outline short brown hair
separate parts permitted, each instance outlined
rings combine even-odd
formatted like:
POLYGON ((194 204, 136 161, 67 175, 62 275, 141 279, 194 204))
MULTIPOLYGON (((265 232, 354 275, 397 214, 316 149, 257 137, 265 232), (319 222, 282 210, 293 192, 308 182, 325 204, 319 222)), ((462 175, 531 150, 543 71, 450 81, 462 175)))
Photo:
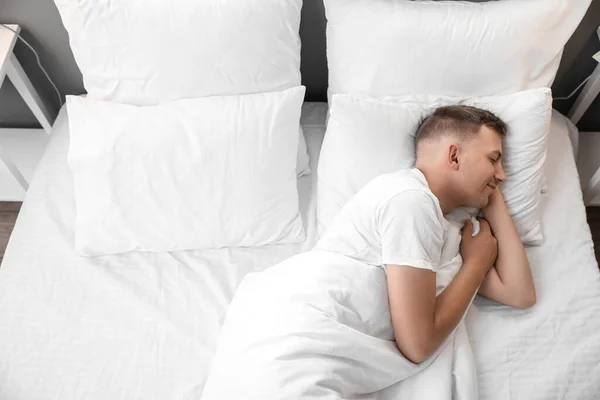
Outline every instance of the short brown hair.
POLYGON ((444 135, 451 134, 458 136, 462 140, 466 140, 474 136, 482 126, 486 126, 495 131, 504 138, 507 132, 507 127, 505 123, 493 113, 485 110, 470 106, 462 105, 451 105, 437 108, 433 113, 422 121, 416 133, 416 140, 417 146, 420 141, 432 139, 440 137, 444 135))

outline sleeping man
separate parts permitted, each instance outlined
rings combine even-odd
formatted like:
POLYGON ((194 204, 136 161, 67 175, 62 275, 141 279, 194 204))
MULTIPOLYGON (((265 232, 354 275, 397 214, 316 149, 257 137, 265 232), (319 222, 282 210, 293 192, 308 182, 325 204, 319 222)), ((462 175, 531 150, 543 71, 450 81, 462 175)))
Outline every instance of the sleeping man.
POLYGON ((248 275, 239 286, 227 314, 202 399, 242 399, 395 398, 402 394, 424 398, 450 398, 458 389, 467 398, 476 398, 476 375, 465 330, 457 329, 476 293, 501 303, 518 308, 531 307, 536 300, 532 276, 524 248, 498 188, 505 177, 502 165, 502 143, 507 131, 505 124, 490 112, 467 106, 440 107, 422 122, 416 135, 416 163, 414 168, 382 175, 371 181, 344 206, 312 251, 297 255, 262 272, 248 275), (485 219, 478 220, 479 230, 475 235, 469 218, 456 217, 464 206, 482 210, 485 219))

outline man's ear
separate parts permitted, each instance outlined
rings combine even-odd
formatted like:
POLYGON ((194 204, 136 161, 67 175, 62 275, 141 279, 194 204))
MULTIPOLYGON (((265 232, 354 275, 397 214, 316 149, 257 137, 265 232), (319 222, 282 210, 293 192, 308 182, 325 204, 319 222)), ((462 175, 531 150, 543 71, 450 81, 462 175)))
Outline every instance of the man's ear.
POLYGON ((448 162, 451 167, 455 170, 458 170, 460 165, 459 158, 460 149, 458 145, 456 144, 451 144, 448 149, 448 162))

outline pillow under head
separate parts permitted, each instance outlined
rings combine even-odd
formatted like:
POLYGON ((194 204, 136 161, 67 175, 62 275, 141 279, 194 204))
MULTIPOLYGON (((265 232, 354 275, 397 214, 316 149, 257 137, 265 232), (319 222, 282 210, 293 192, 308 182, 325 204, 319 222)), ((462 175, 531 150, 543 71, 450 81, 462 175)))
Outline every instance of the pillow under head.
POLYGON ((415 134, 422 120, 440 106, 461 104, 473 106, 493 112, 508 125, 508 132, 504 140, 504 149, 503 161, 506 179, 502 186, 503 195, 523 242, 527 244, 540 244, 543 240, 539 211, 543 178, 543 168, 546 156, 547 140, 550 125, 552 100, 550 89, 542 88, 502 96, 482 97, 455 97, 428 95, 373 98, 368 96, 339 94, 333 96, 327 130, 321 151, 318 173, 318 226, 320 234, 326 229, 345 203, 369 181, 379 175, 415 165, 415 134))

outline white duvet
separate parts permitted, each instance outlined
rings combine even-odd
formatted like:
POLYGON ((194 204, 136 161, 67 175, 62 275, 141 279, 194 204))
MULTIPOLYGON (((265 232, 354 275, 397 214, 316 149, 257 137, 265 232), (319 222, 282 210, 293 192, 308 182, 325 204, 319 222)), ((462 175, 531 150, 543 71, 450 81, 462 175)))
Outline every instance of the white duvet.
MULTIPOLYGON (((292 399, 365 398, 392 399, 403 398, 452 399, 478 399, 475 363, 463 322, 447 339, 430 359, 419 365, 413 364, 400 353, 395 344, 388 303, 386 276, 382 269, 333 252, 313 250, 292 257, 264 271, 247 275, 238 288, 227 313, 214 360, 202 400, 247 399, 292 399)), ((459 253, 461 218, 455 213, 444 245, 440 270, 435 277, 438 294, 448 285, 463 264, 459 253)))

